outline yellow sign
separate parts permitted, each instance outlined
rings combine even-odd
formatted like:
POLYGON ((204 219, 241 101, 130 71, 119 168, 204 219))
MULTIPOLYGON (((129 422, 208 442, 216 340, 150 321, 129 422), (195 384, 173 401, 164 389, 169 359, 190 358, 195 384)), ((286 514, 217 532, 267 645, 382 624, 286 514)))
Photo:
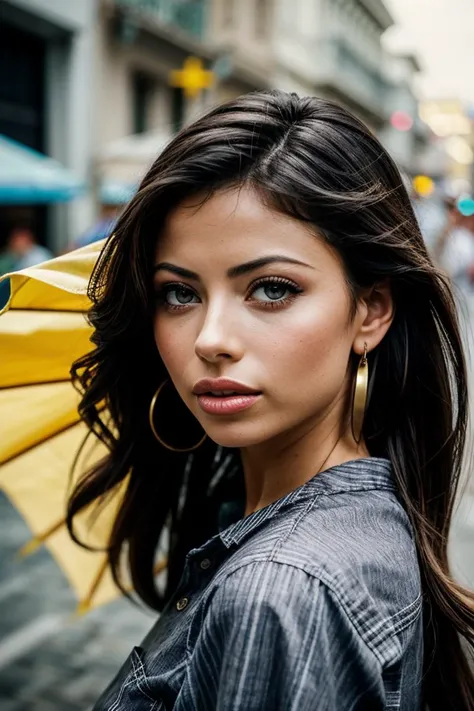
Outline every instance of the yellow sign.
POLYGON ((213 85, 215 77, 215 73, 204 69, 201 59, 191 56, 186 59, 181 70, 174 70, 170 72, 169 82, 171 86, 182 88, 185 94, 189 98, 194 98, 198 96, 203 89, 209 88, 213 85))
POLYGON ((422 197, 427 197, 435 190, 435 185, 433 181, 430 177, 423 175, 416 175, 413 180, 413 186, 416 192, 422 197))

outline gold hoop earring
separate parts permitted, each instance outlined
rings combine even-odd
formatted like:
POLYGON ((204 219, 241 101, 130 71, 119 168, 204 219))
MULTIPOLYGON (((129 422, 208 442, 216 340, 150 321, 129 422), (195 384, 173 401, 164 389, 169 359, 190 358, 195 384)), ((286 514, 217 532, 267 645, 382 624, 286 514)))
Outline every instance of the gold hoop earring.
POLYGON ((176 448, 168 444, 161 438, 156 429, 154 422, 154 410, 159 396, 163 388, 168 381, 166 379, 158 388, 151 401, 149 411, 149 421, 150 427, 156 439, 162 446, 171 451, 180 453, 184 453, 194 451, 203 443, 207 436, 206 433, 196 445, 188 448, 176 448))
POLYGON ((360 360, 356 374, 353 401, 351 425, 353 437, 358 445, 361 441, 363 425, 367 401, 368 383, 369 370, 367 356, 367 344, 364 342, 364 352, 360 360))

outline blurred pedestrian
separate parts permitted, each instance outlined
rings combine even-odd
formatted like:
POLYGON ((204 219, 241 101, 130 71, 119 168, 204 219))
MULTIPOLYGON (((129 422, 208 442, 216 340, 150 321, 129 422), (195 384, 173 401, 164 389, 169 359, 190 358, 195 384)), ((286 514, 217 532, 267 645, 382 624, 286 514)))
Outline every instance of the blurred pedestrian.
MULTIPOLYGON (((52 253, 45 247, 37 243, 35 235, 31 227, 28 223, 23 224, 18 223, 11 230, 8 236, 6 247, 0 255, 0 276, 12 272, 21 270, 38 264, 52 258, 52 253)), ((9 300, 10 292, 9 278, 0 283, 0 309, 3 309, 9 300)))
POLYGON ((15 271, 17 260, 16 256, 13 254, 8 247, 1 252, 0 253, 0 276, 1 276, 12 271, 15 271))
POLYGON ((455 203, 450 203, 447 210, 448 218, 447 223, 438 236, 435 246, 434 255, 439 264, 447 273, 457 288, 464 292, 471 290, 472 280, 471 275, 474 264, 474 235, 472 218, 461 214, 455 203))
POLYGON ((474 710, 474 680, 461 641, 471 650, 474 632, 474 594, 453 581, 447 558, 448 533, 463 455, 468 414, 465 360, 452 296, 427 254, 408 196, 396 167, 371 131, 344 109, 328 101, 272 91, 243 96, 211 111, 178 134, 154 163, 102 253, 90 286, 95 349, 74 364, 72 377, 83 390, 82 411, 88 426, 106 442, 111 453, 83 476, 69 500, 68 521, 72 531, 75 515, 119 488, 125 492, 110 541, 109 556, 117 581, 126 558, 137 595, 162 614, 149 635, 132 653, 94 710, 139 711, 146 708, 211 711, 336 711, 396 708, 416 711, 474 710), (156 558, 169 528, 167 589, 154 583, 156 558))
POLYGON ((5 261, 2 265, 3 269, 6 262, 9 264, 8 271, 18 271, 33 266, 53 258, 52 252, 42 245, 38 243, 35 235, 30 225, 26 223, 15 225, 8 236, 7 245, 5 252, 5 261))
POLYGON ((412 203, 424 241, 429 252, 433 255, 435 251, 438 236, 447 227, 449 209, 448 202, 443 200, 436 194, 430 196, 424 197, 418 194, 417 190, 412 190, 412 203))
POLYGON ((76 249, 107 238, 112 232, 117 221, 120 211, 120 206, 114 205, 102 205, 100 209, 100 215, 97 221, 73 242, 72 249, 76 249))

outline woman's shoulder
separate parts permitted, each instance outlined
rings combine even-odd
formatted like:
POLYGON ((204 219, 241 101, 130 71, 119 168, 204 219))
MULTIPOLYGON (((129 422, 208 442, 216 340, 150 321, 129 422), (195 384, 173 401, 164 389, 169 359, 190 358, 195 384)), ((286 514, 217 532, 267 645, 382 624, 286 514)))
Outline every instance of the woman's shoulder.
POLYGON ((291 638, 301 635, 311 647, 310 637, 303 635, 303 629, 310 628, 319 634, 316 646, 326 639, 332 639, 339 646, 351 648, 361 658, 368 655, 382 668, 387 668, 399 661, 403 655, 406 639, 403 632, 418 620, 421 610, 421 602, 419 596, 392 613, 381 596, 377 597, 372 590, 351 571, 343 570, 331 575, 322 569, 309 572, 296 563, 259 559, 242 563, 216 577, 207 604, 195 618, 200 630, 203 620, 212 620, 215 628, 231 636, 238 627, 239 634, 252 635, 271 626, 275 637, 291 638))
POLYGON ((412 573, 416 580, 418 567, 416 545, 412 527, 407 514, 394 489, 360 489, 355 491, 347 490, 336 491, 329 489, 311 501, 305 509, 291 516, 293 524, 274 546, 271 559, 283 562, 293 562, 319 577, 340 577, 341 571, 354 573, 362 580, 375 582, 380 576, 384 579, 389 572, 391 587, 395 582, 394 575, 404 578, 412 573))
MULTIPOLYGON (((378 619, 378 627, 393 633, 408 626, 421 613, 421 584, 416 548, 411 526, 390 479, 372 478, 373 471, 362 463, 350 468, 349 474, 358 475, 359 479, 350 479, 347 467, 341 472, 341 468, 318 482, 317 490, 311 483, 300 497, 295 497, 291 505, 282 508, 240 545, 221 570, 221 575, 233 580, 234 589, 240 596, 248 585, 250 590, 256 579, 268 577, 272 584, 260 586, 260 593, 270 605, 286 590, 302 590, 302 582, 315 589, 322 585, 353 620, 361 620, 360 611, 365 610, 363 618, 371 619, 370 627, 378 619)), ((300 604, 304 605, 303 594, 296 594, 300 604)), ((371 632, 362 625, 361 630, 365 634, 371 632)))

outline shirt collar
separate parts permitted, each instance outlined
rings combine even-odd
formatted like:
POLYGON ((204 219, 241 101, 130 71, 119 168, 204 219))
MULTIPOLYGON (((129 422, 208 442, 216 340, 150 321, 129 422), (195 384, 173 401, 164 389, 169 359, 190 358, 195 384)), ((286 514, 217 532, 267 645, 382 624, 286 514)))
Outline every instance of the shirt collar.
POLYGON ((229 526, 217 536, 227 548, 240 544, 242 540, 266 521, 273 518, 280 510, 298 502, 323 495, 379 489, 385 489, 396 490, 391 463, 386 459, 372 457, 354 460, 338 465, 317 474, 304 484, 271 504, 241 519, 229 526))

